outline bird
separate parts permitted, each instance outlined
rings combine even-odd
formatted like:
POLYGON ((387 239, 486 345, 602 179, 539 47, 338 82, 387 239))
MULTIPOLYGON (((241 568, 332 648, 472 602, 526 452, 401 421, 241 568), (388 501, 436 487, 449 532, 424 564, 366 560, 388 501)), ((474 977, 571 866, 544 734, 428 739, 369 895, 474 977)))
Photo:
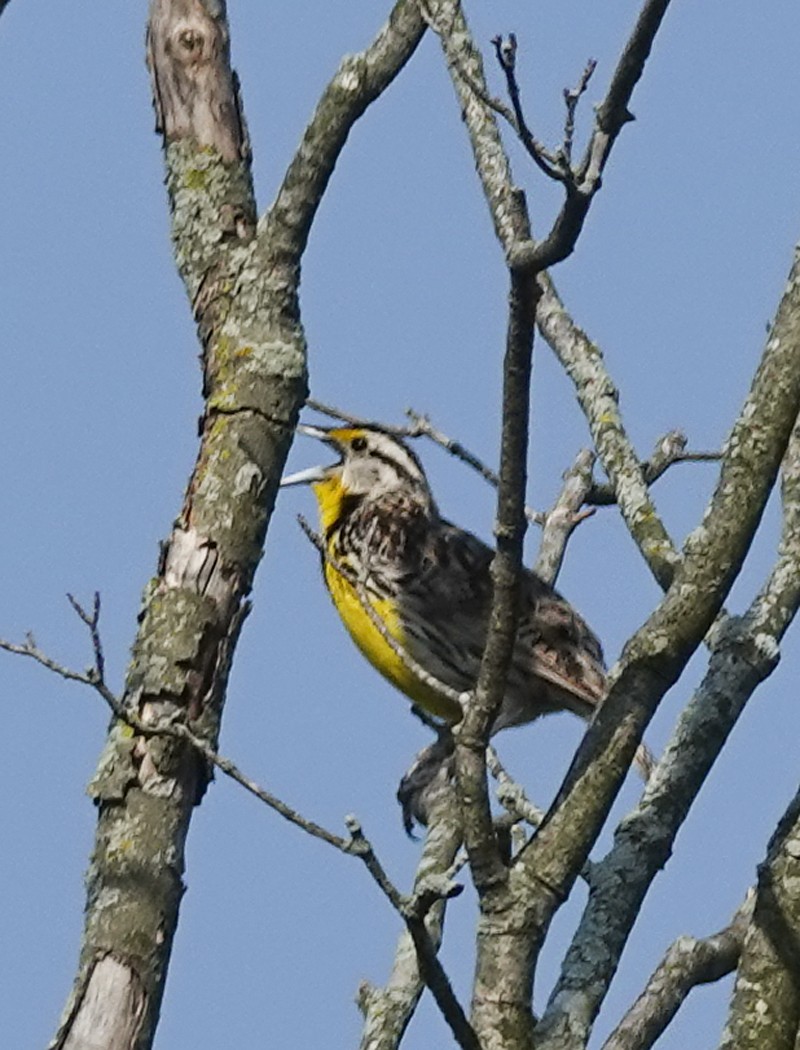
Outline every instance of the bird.
MULTIPOLYGON (((495 551, 476 536, 445 519, 440 513, 420 459, 399 436, 373 425, 312 426, 300 424, 297 431, 325 443, 337 456, 335 463, 306 469, 282 478, 281 487, 310 484, 318 503, 323 576, 334 605, 354 643, 375 669, 418 707, 446 727, 456 725, 463 716, 462 700, 475 688, 486 640, 493 589, 489 568, 495 551)), ((523 567, 520 578, 518 628, 504 695, 490 733, 531 722, 548 713, 567 710, 589 721, 607 694, 606 671, 601 642, 573 606, 535 572, 523 567)), ((642 751, 636 760, 646 769, 650 759, 642 751)), ((429 779, 435 770, 428 761, 422 776, 429 779)))

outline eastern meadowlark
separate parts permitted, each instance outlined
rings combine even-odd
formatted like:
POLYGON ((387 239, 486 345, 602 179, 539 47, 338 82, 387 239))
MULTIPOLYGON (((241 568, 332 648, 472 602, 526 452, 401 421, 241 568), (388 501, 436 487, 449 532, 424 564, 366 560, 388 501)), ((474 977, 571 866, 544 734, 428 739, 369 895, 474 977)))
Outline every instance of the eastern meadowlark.
MULTIPOLYGON (((322 535, 324 577, 336 609, 356 645, 377 670, 419 707, 453 725, 461 719, 463 711, 452 695, 444 695, 437 682, 460 694, 474 689, 483 652, 492 597, 490 571, 493 551, 477 537, 441 518, 419 459, 401 440, 379 429, 356 426, 323 427, 300 426, 298 431, 324 441, 340 456, 334 465, 310 468, 284 478, 282 486, 311 483, 318 502, 322 535), (375 623, 376 613, 385 631, 375 623)), ((566 709, 588 720, 606 695, 606 676, 600 642, 581 617, 560 594, 531 571, 523 570, 520 589, 520 614, 518 631, 504 699, 491 732, 520 725, 552 712, 566 709)), ((641 751, 638 764, 648 764, 641 751)))

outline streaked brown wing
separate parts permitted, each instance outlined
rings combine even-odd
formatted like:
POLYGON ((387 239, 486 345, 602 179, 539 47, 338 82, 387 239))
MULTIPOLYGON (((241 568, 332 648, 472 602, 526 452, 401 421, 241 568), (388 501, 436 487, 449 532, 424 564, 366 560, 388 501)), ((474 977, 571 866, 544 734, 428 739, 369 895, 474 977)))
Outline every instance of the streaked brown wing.
POLYGON ((533 574, 527 573, 523 588, 526 610, 522 617, 518 638, 519 645, 530 650, 534 673, 577 699, 583 707, 572 708, 584 717, 589 717, 606 695, 606 679, 602 649, 598 639, 577 612, 563 597, 533 574))

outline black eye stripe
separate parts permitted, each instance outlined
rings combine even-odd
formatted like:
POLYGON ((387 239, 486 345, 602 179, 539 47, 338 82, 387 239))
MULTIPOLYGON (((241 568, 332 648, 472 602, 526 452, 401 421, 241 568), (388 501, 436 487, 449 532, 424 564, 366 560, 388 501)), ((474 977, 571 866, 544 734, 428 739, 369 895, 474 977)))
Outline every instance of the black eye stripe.
POLYGON ((354 452, 363 452, 367 447, 367 442, 366 438, 360 436, 354 438, 351 442, 351 447, 354 452))
POLYGON ((376 449, 373 449, 371 454, 377 459, 393 468, 400 477, 411 482, 418 481, 420 478, 415 478, 413 474, 404 466, 391 456, 376 449))

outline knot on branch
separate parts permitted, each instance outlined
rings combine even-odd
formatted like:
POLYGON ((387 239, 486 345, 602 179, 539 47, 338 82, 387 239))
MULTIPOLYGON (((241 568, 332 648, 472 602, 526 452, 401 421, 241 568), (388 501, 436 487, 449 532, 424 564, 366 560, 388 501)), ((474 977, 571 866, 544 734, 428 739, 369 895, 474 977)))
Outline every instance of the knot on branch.
POLYGON ((198 61, 202 59, 206 41, 206 35, 193 25, 178 25, 173 35, 174 47, 172 51, 175 58, 185 62, 198 61))
POLYGON ((404 919, 423 921, 433 905, 439 901, 452 899, 460 895, 463 891, 463 885, 456 882, 446 873, 433 873, 423 876, 419 881, 416 889, 412 896, 406 899, 402 910, 404 919))

